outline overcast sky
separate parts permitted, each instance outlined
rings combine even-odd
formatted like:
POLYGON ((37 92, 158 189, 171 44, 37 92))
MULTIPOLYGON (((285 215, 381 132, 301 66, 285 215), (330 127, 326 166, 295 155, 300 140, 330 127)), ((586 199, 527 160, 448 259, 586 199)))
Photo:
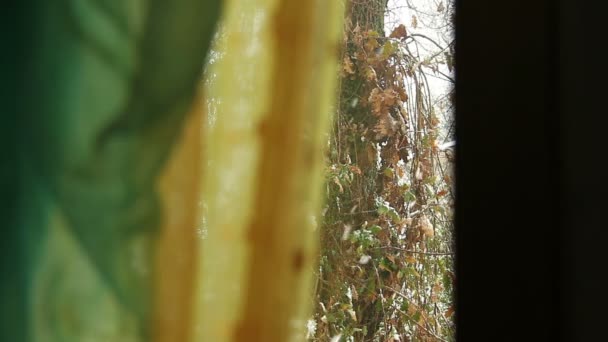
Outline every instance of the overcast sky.
MULTIPOLYGON (((385 18, 385 31, 386 35, 390 34, 394 28, 401 24, 405 25, 408 34, 421 34, 431 39, 442 47, 446 47, 452 40, 452 35, 448 19, 447 7, 448 1, 436 0, 388 0, 388 11, 385 18), (414 15, 416 18, 416 27, 414 27, 413 19, 414 15)), ((439 74, 435 75, 430 69, 425 69, 433 102, 443 98, 448 94, 452 87, 452 83, 439 74)), ((418 60, 423 60, 436 54, 442 50, 432 42, 421 37, 415 37, 415 43, 408 39, 411 52, 420 54, 418 60)), ((454 73, 449 71, 447 64, 438 64, 438 70, 454 79, 454 73)), ((442 112, 443 120, 447 119, 450 114, 446 112, 442 112)), ((443 54, 440 54, 434 61, 444 60, 443 54)), ((435 108, 441 110, 441 108, 435 108)))

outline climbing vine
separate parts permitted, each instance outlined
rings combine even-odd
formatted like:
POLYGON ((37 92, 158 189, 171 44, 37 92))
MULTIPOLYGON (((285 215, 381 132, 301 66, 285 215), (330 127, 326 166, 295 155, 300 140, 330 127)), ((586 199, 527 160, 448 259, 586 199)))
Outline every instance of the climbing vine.
MULTIPOLYGON (((322 214, 320 259, 314 299, 316 312, 309 322, 309 338, 318 342, 340 337, 344 341, 446 341, 454 339, 454 282, 453 215, 454 195, 451 151, 442 146, 442 141, 453 139, 449 111, 449 94, 439 101, 432 94, 429 78, 438 75, 450 81, 453 68, 453 43, 442 44, 423 34, 417 33, 417 17, 413 15, 410 24, 399 23, 384 33, 387 0, 352 0, 346 14, 339 80, 340 93, 326 159, 325 184, 326 203, 322 214), (434 52, 429 56, 418 53, 422 45, 430 45, 434 52)), ((438 16, 453 10, 453 4, 442 4, 435 9, 438 16)))

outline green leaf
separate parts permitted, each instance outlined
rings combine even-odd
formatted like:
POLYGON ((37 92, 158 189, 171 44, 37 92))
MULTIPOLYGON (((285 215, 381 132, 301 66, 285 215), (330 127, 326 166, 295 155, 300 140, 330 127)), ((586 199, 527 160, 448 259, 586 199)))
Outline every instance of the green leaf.
POLYGON ((403 196, 404 196, 404 201, 407 202, 412 202, 416 200, 416 197, 414 193, 410 191, 406 191, 403 196))
POLYGON ((394 176, 394 170, 391 168, 385 168, 383 172, 385 176, 390 177, 388 178, 393 178, 394 176))
POLYGON ((384 215, 388 213, 390 209, 388 206, 384 205, 380 205, 377 210, 377 211, 379 215, 384 215))
POLYGON ((370 230, 372 234, 376 234, 382 230, 382 228, 381 227, 377 225, 374 225, 369 228, 369 230, 370 230))
POLYGON ((414 321, 419 322, 421 316, 421 312, 419 311, 415 313, 413 317, 412 317, 414 321))
POLYGON ((395 222, 399 222, 401 220, 399 214, 392 208, 391 207, 388 213, 388 216, 395 222))

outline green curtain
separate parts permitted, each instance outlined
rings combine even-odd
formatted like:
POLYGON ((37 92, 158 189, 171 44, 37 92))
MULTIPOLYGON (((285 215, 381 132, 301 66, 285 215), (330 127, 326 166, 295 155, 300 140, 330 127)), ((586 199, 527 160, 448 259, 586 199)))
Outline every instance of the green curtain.
MULTIPOLYGON (((28 46, 30 55, 21 75, 27 78, 20 90, 25 100, 23 113, 3 125, 3 131, 11 132, 13 148, 6 148, 19 160, 3 168, 17 175, 12 193, 14 208, 5 209, 3 231, 5 238, 2 259, 3 282, 0 295, 2 299, 2 341, 130 341, 149 340, 154 273, 153 260, 159 225, 159 203, 154 184, 177 138, 201 77, 203 64, 220 14, 220 1, 174 0, 59 0, 31 2, 23 19, 29 35, 22 37, 28 46)), ((10 175, 4 175, 3 182, 11 182, 10 175)))

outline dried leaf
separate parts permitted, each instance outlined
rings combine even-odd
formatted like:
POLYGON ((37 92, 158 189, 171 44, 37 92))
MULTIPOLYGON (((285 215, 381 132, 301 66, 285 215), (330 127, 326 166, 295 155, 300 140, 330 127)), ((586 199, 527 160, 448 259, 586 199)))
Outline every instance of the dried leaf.
POLYGON ((391 115, 385 115, 379 119, 373 130, 376 134, 375 139, 378 140, 388 137, 392 136, 397 131, 398 123, 397 121, 393 119, 391 115))
POLYGON ((397 90, 396 90, 399 96, 399 99, 404 102, 408 100, 408 96, 403 88, 399 87, 398 86, 397 90))
POLYGON ((405 26, 402 24, 401 24, 393 30, 389 37, 399 39, 406 38, 407 34, 405 26))
POLYGON ((384 91, 383 100, 384 104, 391 106, 395 105, 398 94, 393 88, 389 88, 384 91))
POLYGON ((351 288, 352 298, 356 301, 358 300, 359 296, 357 291, 356 290, 355 286, 352 286, 351 288))
POLYGON ((444 315, 447 318, 449 318, 454 314, 455 310, 453 306, 450 306, 446 311, 444 315))
POLYGON ((414 15, 412 15, 411 25, 415 30, 417 27, 417 17, 414 15))
POLYGON ((370 93, 368 100, 372 107, 372 113, 376 115, 380 115, 382 111, 383 98, 383 94, 380 90, 379 88, 374 88, 370 93))
POLYGON ((446 9, 445 8, 442 1, 438 4, 437 11, 441 13, 442 12, 446 9))
POLYGON ((419 227, 423 234, 427 236, 428 237, 433 237, 434 235, 434 230, 432 225, 427 216, 423 214, 419 220, 419 227))
POLYGON ((354 65, 351 60, 348 56, 346 56, 344 57, 343 66, 343 71, 349 74, 353 74, 355 73, 354 69, 354 65))

